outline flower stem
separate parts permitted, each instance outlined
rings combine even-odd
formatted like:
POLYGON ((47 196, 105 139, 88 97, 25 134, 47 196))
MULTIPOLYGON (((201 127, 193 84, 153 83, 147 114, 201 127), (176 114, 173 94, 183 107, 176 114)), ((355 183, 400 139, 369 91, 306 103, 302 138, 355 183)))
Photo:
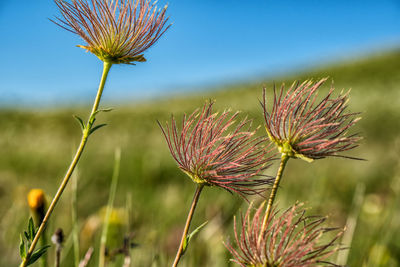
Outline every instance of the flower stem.
POLYGON ((61 257, 61 252, 62 248, 61 245, 57 245, 56 252, 55 267, 60 267, 61 257))
MULTIPOLYGON (((264 233, 266 229, 267 224, 272 208, 276 195, 282 176, 284 170, 287 162, 289 160, 289 156, 287 154, 283 153, 281 157, 281 160, 279 168, 277 174, 275 178, 274 184, 270 193, 266 210, 261 230, 261 233, 264 233)), ((261 234, 259 240, 258 239, 259 243, 263 234, 261 234)))
POLYGON ((204 186, 203 184, 198 184, 193 198, 190 210, 188 214, 188 215, 185 226, 182 236, 179 248, 178 249, 174 262, 172 266, 175 267, 178 265, 179 261, 182 256, 184 252, 184 243, 186 242, 187 236, 192 218, 202 190, 204 186))
POLYGON ((28 252, 26 256, 20 265, 20 267, 23 267, 27 266, 28 262, 32 255, 40 237, 43 232, 52 213, 56 205, 68 183, 69 180, 80 158, 89 137, 92 124, 91 122, 97 111, 106 80, 110 69, 113 63, 104 62, 102 75, 97 94, 93 106, 92 110, 87 122, 86 127, 83 131, 81 140, 74 157, 59 187, 56 194, 53 199, 37 232, 29 248, 28 252))

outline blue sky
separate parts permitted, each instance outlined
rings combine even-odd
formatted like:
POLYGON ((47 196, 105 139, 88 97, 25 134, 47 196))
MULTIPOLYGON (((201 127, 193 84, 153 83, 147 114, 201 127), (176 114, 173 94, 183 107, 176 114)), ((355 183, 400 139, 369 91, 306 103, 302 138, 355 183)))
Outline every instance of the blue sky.
MULTIPOLYGON (((195 90, 209 86, 259 78, 289 71, 302 70, 308 66, 360 56, 381 50, 400 46, 400 3, 395 0, 291 0, 248 0, 244 1, 234 0, 169 0, 168 14, 173 25, 153 48, 144 53, 149 62, 139 63, 135 66, 117 65, 111 69, 104 96, 105 101, 131 100, 136 101, 142 98, 195 90)), ((95 95, 102 65, 95 56, 75 46, 84 43, 79 37, 60 28, 48 20, 59 14, 53 1, 11 0, 0 0, 1 63, 0 68, 0 106, 18 105, 53 105, 90 102, 95 95)), ((164 5, 168 1, 160 0, 157 4, 164 5)))

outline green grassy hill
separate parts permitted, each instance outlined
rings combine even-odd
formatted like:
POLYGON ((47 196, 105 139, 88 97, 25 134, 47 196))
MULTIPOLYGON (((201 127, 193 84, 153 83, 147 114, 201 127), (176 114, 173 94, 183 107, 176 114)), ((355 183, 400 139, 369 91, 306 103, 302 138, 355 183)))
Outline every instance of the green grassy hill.
MULTIPOLYGON (((81 233, 81 253, 98 242, 98 226, 101 221, 102 207, 106 205, 113 165, 113 155, 116 147, 122 147, 122 156, 120 178, 115 205, 121 208, 115 214, 112 242, 117 243, 124 233, 133 232, 139 246, 134 249, 133 266, 167 266, 175 253, 179 236, 195 187, 187 177, 179 171, 167 149, 156 120, 166 121, 172 113, 180 118, 184 112, 190 113, 210 98, 216 100, 215 110, 241 110, 243 115, 253 118, 258 125, 263 123, 262 112, 259 103, 263 86, 270 91, 274 81, 269 80, 231 86, 197 95, 182 96, 120 107, 109 113, 99 114, 98 120, 109 124, 91 137, 78 168, 78 210, 81 233)), ((302 74, 275 78, 274 83, 278 85, 285 81, 288 86, 295 80, 331 78, 322 88, 326 93, 332 80, 337 91, 351 89, 350 111, 363 111, 361 122, 354 127, 365 137, 358 148, 347 153, 352 156, 364 158, 368 161, 352 161, 338 158, 319 160, 310 164, 299 160, 290 160, 278 196, 278 202, 282 210, 298 200, 312 207, 310 214, 329 215, 329 225, 343 227, 348 217, 354 210, 352 206, 355 189, 365 187, 365 193, 358 196, 363 200, 361 206, 348 261, 348 266, 400 266, 400 52, 391 52, 369 58, 306 71, 302 74)), ((85 116, 90 108, 83 107, 59 110, 0 110, 0 117, 0 239, 0 266, 17 265, 19 233, 23 228, 30 211, 26 203, 26 195, 30 188, 42 188, 50 196, 54 194, 80 137, 80 128, 71 115, 75 114, 85 116)), ((196 226, 206 220, 210 222, 191 245, 182 262, 182 266, 234 266, 226 262, 229 256, 222 243, 228 235, 232 235, 232 217, 248 205, 238 197, 216 188, 207 188, 202 196, 192 226, 196 226)), ((56 210, 48 232, 61 226, 68 235, 71 231, 71 186, 69 186, 56 210)), ((71 239, 65 245, 64 254, 69 262, 72 256, 71 239)), ((266 173, 273 176, 277 167, 275 163, 266 173)))

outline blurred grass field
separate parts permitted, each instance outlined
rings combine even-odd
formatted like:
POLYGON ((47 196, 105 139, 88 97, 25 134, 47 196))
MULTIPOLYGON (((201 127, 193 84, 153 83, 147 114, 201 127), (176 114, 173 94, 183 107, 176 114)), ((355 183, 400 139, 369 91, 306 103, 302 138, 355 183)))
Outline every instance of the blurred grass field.
MULTIPOLYGON (((359 212, 348 260, 348 266, 400 266, 400 52, 394 51, 355 61, 351 61, 298 74, 230 86, 195 94, 145 102, 131 106, 117 106, 113 112, 100 114, 97 120, 109 124, 92 136, 78 167, 77 208, 81 241, 81 256, 89 246, 98 244, 100 222, 107 201, 113 168, 113 157, 115 148, 120 147, 122 151, 120 176, 112 221, 113 226, 109 239, 111 248, 120 245, 123 235, 132 232, 138 246, 133 249, 133 266, 168 266, 172 261, 195 187, 193 183, 179 171, 169 153, 156 120, 166 121, 172 113, 180 119, 184 112, 190 113, 209 99, 216 99, 215 110, 231 109, 238 110, 254 119, 257 124, 264 123, 259 103, 264 85, 270 92, 274 82, 278 85, 285 81, 288 87, 295 80, 331 78, 322 88, 326 93, 332 80, 337 91, 351 89, 350 111, 363 112, 361 121, 355 127, 364 138, 359 147, 346 155, 364 158, 368 161, 357 161, 338 158, 330 158, 316 161, 310 164, 299 160, 289 160, 278 196, 279 208, 284 209, 298 200, 311 207, 310 214, 329 215, 329 226, 344 227, 350 214, 359 212), (357 185, 361 188, 365 185, 365 192, 358 196, 362 201, 359 209, 354 210, 353 198, 357 185)), ((20 110, 4 109, 0 111, 0 204, 0 266, 14 266, 18 264, 18 252, 19 234, 25 227, 29 212, 25 196, 30 188, 43 188, 49 197, 54 195, 80 137, 80 128, 71 115, 75 114, 85 117, 90 107, 75 107, 61 110, 52 109, 20 110)), ((247 205, 241 198, 216 188, 207 188, 202 195, 191 229, 208 219, 208 224, 190 245, 181 266, 235 266, 228 262, 229 256, 222 242, 232 235, 232 218, 240 210, 246 210, 247 205)), ((49 234, 60 226, 69 235, 71 231, 71 188, 70 184, 54 214, 48 229, 49 234)), ((65 266, 72 266, 73 251, 70 237, 64 246, 65 266)), ((266 173, 274 176, 277 166, 276 162, 266 173)), ((95 265, 98 256, 96 248, 91 267, 95 265)), ((266 134, 260 129, 259 134, 266 134)), ((50 250, 50 257, 55 252, 50 250)))

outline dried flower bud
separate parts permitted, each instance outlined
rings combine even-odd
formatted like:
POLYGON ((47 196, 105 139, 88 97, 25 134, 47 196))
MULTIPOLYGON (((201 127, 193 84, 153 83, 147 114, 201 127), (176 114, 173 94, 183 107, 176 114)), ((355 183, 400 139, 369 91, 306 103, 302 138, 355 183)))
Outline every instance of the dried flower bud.
POLYGON ((64 241, 64 234, 62 229, 60 228, 58 228, 52 236, 51 239, 54 244, 58 246, 61 246, 64 241))
POLYGON ((52 236, 51 239, 54 244, 55 244, 56 248, 56 262, 55 266, 60 266, 61 258, 62 244, 64 241, 64 234, 62 229, 60 228, 58 228, 52 236))

